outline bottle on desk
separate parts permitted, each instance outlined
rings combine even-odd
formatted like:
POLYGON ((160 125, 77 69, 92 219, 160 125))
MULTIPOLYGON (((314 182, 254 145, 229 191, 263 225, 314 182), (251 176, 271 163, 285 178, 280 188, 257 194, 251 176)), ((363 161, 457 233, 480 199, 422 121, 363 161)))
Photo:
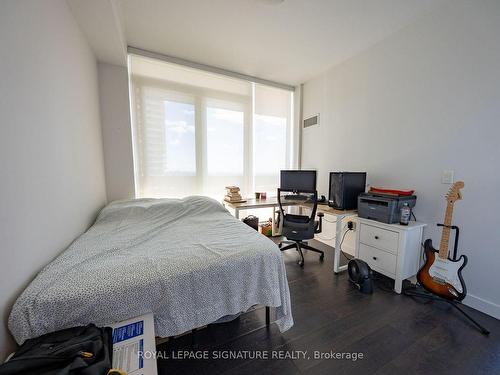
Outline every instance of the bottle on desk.
POLYGON ((408 225, 410 220, 411 213, 411 209, 408 204, 409 203, 404 203, 400 210, 400 225, 408 225))

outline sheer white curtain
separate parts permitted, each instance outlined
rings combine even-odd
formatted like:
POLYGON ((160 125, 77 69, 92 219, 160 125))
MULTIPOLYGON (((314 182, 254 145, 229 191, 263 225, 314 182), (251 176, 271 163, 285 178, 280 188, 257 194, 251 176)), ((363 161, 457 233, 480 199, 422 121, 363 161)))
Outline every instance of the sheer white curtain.
POLYGON ((277 186, 279 185, 279 170, 291 168, 292 138, 292 128, 293 98, 291 92, 262 85, 254 85, 253 135, 253 163, 254 187, 255 191, 265 192, 270 193, 275 195, 277 186))
POLYGON ((238 185, 246 197, 256 191, 264 191, 274 194, 279 180, 279 170, 291 167, 292 138, 291 134, 293 94, 287 91, 152 59, 132 55, 130 59, 134 152, 137 197, 180 197, 198 194, 211 196, 218 199, 222 198, 228 185, 238 185))

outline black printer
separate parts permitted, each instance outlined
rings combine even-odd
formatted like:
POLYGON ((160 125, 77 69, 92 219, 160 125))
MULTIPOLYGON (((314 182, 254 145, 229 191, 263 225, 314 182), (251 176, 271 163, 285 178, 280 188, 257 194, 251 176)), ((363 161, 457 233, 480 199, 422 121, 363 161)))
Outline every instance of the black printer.
POLYGON ((399 196, 374 193, 361 193, 358 198, 358 217, 369 219, 389 224, 398 223, 400 219, 400 209, 406 202, 411 209, 415 206, 417 197, 415 195, 405 196, 399 196))

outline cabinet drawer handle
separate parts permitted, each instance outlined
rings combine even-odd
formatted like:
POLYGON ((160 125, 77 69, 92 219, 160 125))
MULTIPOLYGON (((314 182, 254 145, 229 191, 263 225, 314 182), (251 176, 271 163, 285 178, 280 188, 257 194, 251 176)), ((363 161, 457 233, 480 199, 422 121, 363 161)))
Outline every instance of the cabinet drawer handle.
POLYGON ((379 238, 379 236, 375 236, 375 239, 378 240, 379 238))
POLYGON ((372 256, 373 260, 377 260, 377 257, 373 256, 373 258, 372 256))

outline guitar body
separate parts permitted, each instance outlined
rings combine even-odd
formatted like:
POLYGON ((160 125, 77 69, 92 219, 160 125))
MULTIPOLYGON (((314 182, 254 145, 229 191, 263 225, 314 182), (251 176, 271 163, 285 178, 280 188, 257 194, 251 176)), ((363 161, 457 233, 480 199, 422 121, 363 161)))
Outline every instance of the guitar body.
POLYGON ((429 239, 424 242, 424 249, 426 257, 426 261, 424 265, 418 273, 417 278, 420 284, 428 291, 443 298, 450 300, 456 300, 460 301, 464 299, 466 295, 466 287, 461 273, 467 262, 467 258, 464 254, 457 260, 443 259, 438 256, 438 250, 433 248, 432 241, 429 239))

